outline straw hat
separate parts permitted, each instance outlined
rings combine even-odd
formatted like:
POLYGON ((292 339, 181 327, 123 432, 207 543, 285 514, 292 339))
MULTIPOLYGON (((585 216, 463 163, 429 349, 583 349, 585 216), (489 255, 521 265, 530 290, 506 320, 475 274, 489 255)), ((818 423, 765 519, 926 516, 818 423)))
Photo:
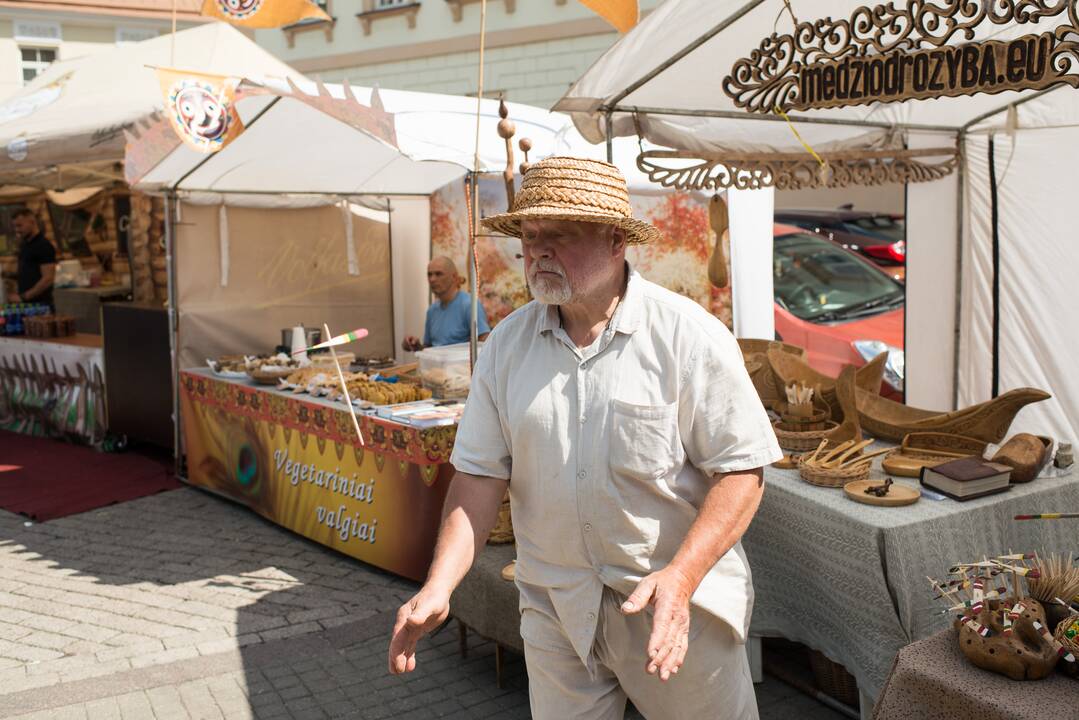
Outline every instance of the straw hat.
POLYGON ((626 231, 628 244, 639 244, 658 240, 661 236, 659 230, 650 224, 633 218, 627 183, 618 168, 605 162, 579 158, 554 156, 533 164, 524 175, 522 185, 515 197, 512 211, 482 219, 483 227, 509 236, 521 237, 520 225, 522 220, 557 220, 591 222, 614 225, 626 231))

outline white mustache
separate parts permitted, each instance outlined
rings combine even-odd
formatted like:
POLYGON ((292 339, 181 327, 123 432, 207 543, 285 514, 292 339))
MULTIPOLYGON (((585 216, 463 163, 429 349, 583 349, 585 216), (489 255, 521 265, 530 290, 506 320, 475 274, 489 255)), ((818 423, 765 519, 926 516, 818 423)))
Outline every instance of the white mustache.
POLYGON ((535 281, 537 273, 542 272, 549 272, 554 273, 564 280, 566 279, 565 271, 561 264, 553 260, 548 260, 540 258, 534 261, 530 268, 529 276, 535 281))

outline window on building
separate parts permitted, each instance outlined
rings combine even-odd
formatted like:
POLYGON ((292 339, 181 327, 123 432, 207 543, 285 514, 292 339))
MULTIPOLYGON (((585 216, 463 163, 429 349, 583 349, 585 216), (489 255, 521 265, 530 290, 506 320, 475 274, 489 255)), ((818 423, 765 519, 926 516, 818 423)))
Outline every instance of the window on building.
POLYGON ((53 62, 56 60, 57 52, 55 48, 26 47, 20 47, 21 55, 22 75, 24 84, 28 83, 44 70, 53 62))
POLYGON ((384 9, 413 4, 417 1, 415 0, 376 0, 376 9, 384 9))
POLYGON ((144 41, 158 37, 159 33, 156 28, 128 27, 116 27, 116 45, 125 45, 144 41))

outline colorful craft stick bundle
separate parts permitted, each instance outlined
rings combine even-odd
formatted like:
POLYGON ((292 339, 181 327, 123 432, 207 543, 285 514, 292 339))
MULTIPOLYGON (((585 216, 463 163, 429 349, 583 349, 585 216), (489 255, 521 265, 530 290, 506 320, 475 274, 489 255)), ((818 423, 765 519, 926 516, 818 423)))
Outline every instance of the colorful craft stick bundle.
POLYGON ((1019 561, 1035 559, 1037 554, 1030 553, 1022 554, 1016 553, 1018 554, 1012 554, 997 556, 995 560, 1006 561, 1019 561))
POLYGON ((973 581, 972 600, 972 611, 974 615, 979 615, 984 608, 984 579, 979 576, 973 581))
POLYGON ((1059 657, 1063 657, 1068 662, 1075 662, 1074 656, 1058 641, 1054 638, 1047 628, 1037 621, 1033 621, 1033 625, 1035 629, 1052 647, 1057 653, 1059 657))
POLYGON ((977 622, 973 617, 968 616, 963 619, 963 624, 982 637, 988 637, 992 632, 986 627, 977 622))

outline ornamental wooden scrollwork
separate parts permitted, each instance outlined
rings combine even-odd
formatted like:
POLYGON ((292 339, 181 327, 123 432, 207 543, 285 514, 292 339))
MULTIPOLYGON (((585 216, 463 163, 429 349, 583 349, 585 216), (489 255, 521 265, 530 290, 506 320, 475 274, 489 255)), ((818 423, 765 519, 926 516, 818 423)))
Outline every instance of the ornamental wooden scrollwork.
POLYGON ((912 150, 863 150, 822 153, 821 158, 828 164, 825 172, 811 155, 804 153, 779 153, 761 154, 727 153, 713 155, 678 151, 652 150, 639 153, 637 160, 638 167, 652 181, 665 187, 683 190, 757 189, 772 186, 781 190, 827 187, 872 186, 893 183, 915 183, 940 179, 954 172, 958 162, 958 152, 954 147, 912 150))
POLYGON ((771 113, 777 107, 783 111, 859 105, 910 99, 998 93, 1008 90, 1041 89, 1063 84, 1079 87, 1079 0, 911 0, 903 9, 892 4, 857 8, 847 20, 821 19, 797 24, 792 34, 771 34, 746 58, 739 59, 723 82, 724 92, 739 106, 751 112, 771 113), (1066 14, 1066 21, 1049 31, 1001 41, 972 42, 976 28, 986 22, 996 26, 1030 24, 1066 14))

